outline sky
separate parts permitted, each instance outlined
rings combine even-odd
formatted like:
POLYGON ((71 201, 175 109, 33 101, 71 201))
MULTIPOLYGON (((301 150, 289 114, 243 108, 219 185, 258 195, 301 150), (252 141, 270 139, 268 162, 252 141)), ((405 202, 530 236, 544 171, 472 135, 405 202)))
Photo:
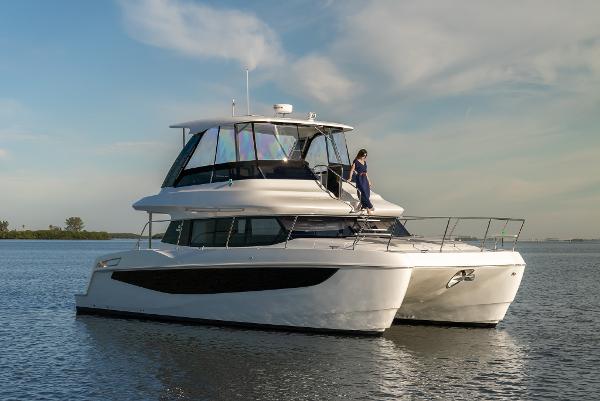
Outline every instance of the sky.
POLYGON ((156 192, 181 146, 180 131, 167 128, 170 123, 228 115, 232 98, 237 99, 238 109, 245 110, 245 67, 250 70, 251 113, 271 115, 273 103, 292 103, 299 118, 314 110, 320 119, 351 124, 356 130, 347 136, 352 154, 362 147, 369 150, 369 173, 377 193, 404 207, 408 215, 507 216, 527 219, 523 237, 600 238, 600 2, 596 1, 345 1, 194 1, 188 0, 52 1, 19 0, 0 4, 0 220, 8 220, 12 227, 39 229, 63 224, 67 216, 82 216, 88 230, 138 232, 147 216, 130 208, 133 201, 156 192))

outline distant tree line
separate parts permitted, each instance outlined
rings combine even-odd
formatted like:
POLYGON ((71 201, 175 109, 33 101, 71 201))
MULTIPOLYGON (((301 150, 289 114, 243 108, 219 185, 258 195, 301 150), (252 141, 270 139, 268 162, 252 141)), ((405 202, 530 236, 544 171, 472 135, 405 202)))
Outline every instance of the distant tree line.
POLYGON ((74 216, 66 218, 64 229, 58 226, 50 225, 47 230, 9 230, 9 222, 4 220, 0 220, 0 239, 62 239, 83 240, 87 239, 96 240, 107 240, 112 238, 110 234, 106 232, 88 231, 83 230, 85 226, 81 217, 74 216))

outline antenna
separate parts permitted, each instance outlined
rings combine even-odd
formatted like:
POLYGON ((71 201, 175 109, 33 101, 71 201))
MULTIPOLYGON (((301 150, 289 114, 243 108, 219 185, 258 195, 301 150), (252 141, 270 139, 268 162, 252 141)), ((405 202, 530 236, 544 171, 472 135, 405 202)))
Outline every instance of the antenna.
POLYGON ((233 97, 232 102, 232 117, 236 116, 235 115, 235 100, 233 97))
POLYGON ((245 68, 246 76, 246 92, 247 110, 247 114, 249 117, 250 113, 250 106, 249 87, 249 71, 247 67, 245 68))

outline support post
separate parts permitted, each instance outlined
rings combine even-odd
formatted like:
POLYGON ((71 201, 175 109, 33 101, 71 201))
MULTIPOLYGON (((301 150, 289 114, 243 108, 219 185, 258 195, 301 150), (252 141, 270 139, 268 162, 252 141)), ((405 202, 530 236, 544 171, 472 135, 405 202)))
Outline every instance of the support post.
POLYGON ((492 219, 490 218, 488 222, 488 223, 484 236, 481 247, 481 252, 483 252, 485 247, 485 243, 487 239, 487 237, 491 223, 492 219))
POLYGON ((152 247, 152 212, 148 212, 149 220, 148 225, 149 225, 148 244, 148 248, 151 249, 152 247))
POLYGON ((522 220, 520 228, 518 233, 515 238, 513 245, 512 251, 514 251, 516 247, 518 241, 521 233, 524 226, 525 220, 522 220))
POLYGON ((298 215, 296 215, 294 219, 291 227, 288 233, 285 244, 284 248, 287 248, 288 241, 290 240, 292 233, 295 227, 296 223, 298 219, 298 215))
POLYGON ((449 217, 447 223, 444 234, 442 240, 440 248, 440 254, 443 250, 443 248, 446 237, 448 230, 450 222, 452 217, 449 217))
POLYGON ((249 87, 249 72, 248 68, 245 68, 246 76, 246 95, 247 111, 247 115, 250 116, 250 106, 249 87))
POLYGON ((182 148, 184 148, 186 143, 185 138, 185 128, 182 128, 182 148))
POLYGON ((225 247, 228 248, 229 248, 229 243, 232 232, 236 218, 235 215, 232 219, 229 229, 228 234, 226 241, 225 247))

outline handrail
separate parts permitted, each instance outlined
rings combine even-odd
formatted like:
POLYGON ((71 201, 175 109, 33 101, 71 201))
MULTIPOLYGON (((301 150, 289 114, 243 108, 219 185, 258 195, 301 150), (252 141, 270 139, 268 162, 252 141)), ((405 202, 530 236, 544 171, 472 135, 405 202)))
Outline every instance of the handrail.
POLYGON ((145 223, 136 242, 136 247, 139 251, 140 247, 140 242, 143 237, 143 235, 145 231, 149 224, 153 223, 163 222, 167 222, 178 221, 181 219, 176 220, 170 219, 163 219, 161 220, 150 220, 145 223))
MULTIPOLYGON (((389 251, 392 240, 403 240, 415 244, 415 240, 422 242, 433 244, 440 244, 439 252, 443 252, 444 246, 450 239, 456 247, 456 242, 448 232, 452 220, 456 219, 451 232, 453 232, 460 220, 487 220, 486 230, 482 241, 479 247, 481 252, 488 250, 498 250, 498 239, 513 238, 512 251, 514 251, 525 223, 525 219, 504 217, 464 217, 452 216, 448 217, 436 216, 432 217, 410 216, 394 217, 396 216, 360 216, 343 214, 339 215, 301 214, 279 214, 275 217, 293 217, 294 219, 289 229, 284 244, 284 248, 288 248, 288 244, 291 239, 299 218, 304 217, 314 218, 323 217, 332 217, 355 218, 363 217, 366 224, 361 226, 360 230, 355 234, 351 249, 354 250, 361 240, 367 237, 367 234, 362 235, 369 222, 371 217, 380 218, 394 218, 395 220, 385 233, 369 233, 368 237, 379 237, 387 239, 386 251, 389 251), (441 237, 423 237, 415 235, 407 236, 397 236, 393 234, 395 225, 399 223, 405 225, 410 221, 414 221, 433 220, 434 219, 446 219, 445 231, 441 237), (501 234, 497 235, 489 235, 490 226, 492 221, 505 221, 501 234), (505 230, 509 222, 519 222, 521 223, 517 234, 505 234, 505 230), (494 238, 494 248, 485 249, 485 244, 488 238, 494 238)), ((157 223, 179 221, 184 221, 184 219, 161 219, 147 221, 144 225, 136 242, 136 248, 140 251, 140 242, 143 238, 144 232, 151 222, 157 223)), ((233 228, 236 219, 244 216, 229 216, 232 220, 228 232, 225 248, 229 248, 229 243, 233 228)), ((180 223, 177 244, 179 246, 183 229, 180 223)))
MULTIPOLYGON (((440 253, 443 251, 443 246, 447 239, 450 239, 451 235, 447 235, 449 225, 452 219, 456 219, 451 231, 452 234, 460 220, 487 220, 487 224, 484 237, 479 247, 481 252, 486 251, 485 244, 489 235, 489 231, 492 221, 503 221, 504 225, 500 235, 490 236, 495 239, 493 251, 498 249, 498 239, 502 239, 502 247, 504 238, 514 238, 512 249, 514 251, 525 223, 525 219, 520 218, 502 217, 457 216, 402 216, 401 218, 397 218, 398 221, 403 221, 404 227, 408 221, 419 221, 439 219, 445 219, 447 220, 445 232, 441 239, 440 253), (521 223, 517 234, 507 235, 504 233, 509 222, 519 222, 521 223)), ((388 244, 388 250, 391 239, 405 238, 407 237, 394 237, 389 239, 388 244)), ((408 238, 409 242, 414 236, 408 238)))

